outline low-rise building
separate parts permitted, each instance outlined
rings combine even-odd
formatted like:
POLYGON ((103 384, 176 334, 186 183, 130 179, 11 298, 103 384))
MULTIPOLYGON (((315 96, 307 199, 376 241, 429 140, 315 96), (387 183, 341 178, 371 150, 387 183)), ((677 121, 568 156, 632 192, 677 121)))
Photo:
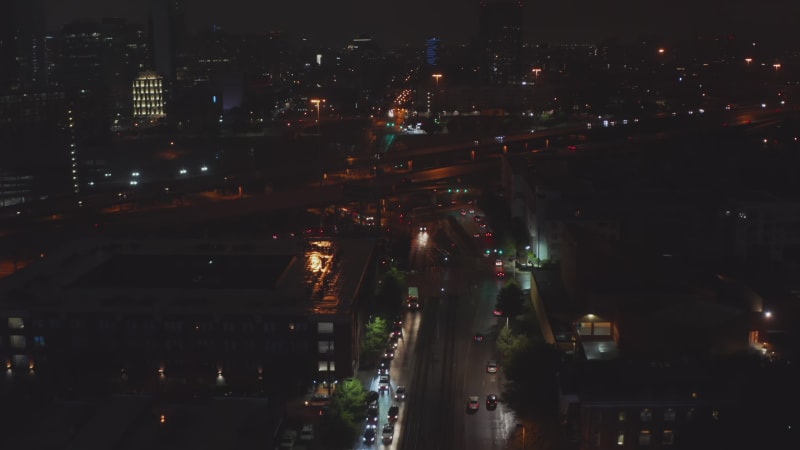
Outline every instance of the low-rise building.
POLYGON ((5 382, 19 382, 32 378, 68 384, 67 388, 102 386, 112 380, 125 391, 148 392, 178 390, 257 391, 286 382, 303 386, 312 381, 330 383, 352 376, 357 366, 362 325, 361 304, 372 281, 373 239, 319 239, 254 241, 164 240, 78 240, 0 282, 0 357, 9 375, 5 382))

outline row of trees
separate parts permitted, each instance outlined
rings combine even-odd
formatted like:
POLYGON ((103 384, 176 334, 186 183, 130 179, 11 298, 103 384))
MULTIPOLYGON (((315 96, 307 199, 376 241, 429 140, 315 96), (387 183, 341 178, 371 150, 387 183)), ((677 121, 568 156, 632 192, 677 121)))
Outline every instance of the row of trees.
POLYGON ((496 344, 501 356, 507 384, 503 400, 521 415, 532 415, 541 419, 557 411, 557 398, 555 386, 555 375, 562 362, 561 352, 544 340, 537 315, 530 301, 526 301, 526 295, 515 281, 511 281, 498 292, 496 306, 507 319, 507 324, 499 331, 496 344))
MULTIPOLYGON (((336 449, 351 448, 363 427, 367 392, 359 379, 348 379, 338 386, 333 396, 332 401, 320 424, 319 434, 327 448, 336 449)), ((361 361, 363 366, 370 367, 378 361, 386 348, 392 319, 400 314, 405 284, 404 274, 395 268, 391 268, 379 279, 375 302, 370 303, 368 313, 370 318, 367 322, 362 347, 361 361)))

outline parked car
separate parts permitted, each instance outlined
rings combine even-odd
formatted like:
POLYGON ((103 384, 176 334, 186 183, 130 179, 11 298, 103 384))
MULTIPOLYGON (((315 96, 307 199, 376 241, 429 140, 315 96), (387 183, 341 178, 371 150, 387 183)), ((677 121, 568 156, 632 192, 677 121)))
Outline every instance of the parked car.
POLYGON ((488 362, 487 360, 486 371, 488 373, 493 373, 491 374, 497 373, 498 369, 497 361, 493 360, 489 360, 488 362))
POLYGON ((406 396, 407 388, 404 386, 398 386, 395 390, 395 392, 394 396, 396 400, 405 400, 406 396))
POLYGON ((399 412, 399 407, 397 404, 393 404, 388 410, 387 419, 390 422, 395 422, 398 420, 399 412))
POLYGON ((314 429, 313 424, 304 424, 301 429, 299 437, 300 441, 308 442, 313 441, 314 437, 314 429))
POLYGON ((281 436, 279 447, 281 449, 293 449, 295 445, 297 438, 297 431, 293 430, 285 430, 281 436))
POLYGON ((393 441, 394 431, 394 425, 391 423, 387 423, 383 426, 382 433, 382 440, 385 444, 389 444, 393 441))
POLYGON ((331 399, 328 394, 320 393, 314 393, 307 398, 304 402, 305 406, 318 407, 326 406, 330 403, 331 399))

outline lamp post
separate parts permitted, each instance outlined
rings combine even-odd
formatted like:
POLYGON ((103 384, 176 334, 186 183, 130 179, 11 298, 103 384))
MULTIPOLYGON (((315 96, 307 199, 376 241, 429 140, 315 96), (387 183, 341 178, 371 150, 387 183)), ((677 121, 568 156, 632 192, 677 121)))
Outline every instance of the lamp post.
POLYGON ((320 134, 321 136, 320 125, 320 113, 321 103, 322 103, 326 101, 323 99, 309 99, 312 104, 316 105, 317 113, 317 128, 318 134, 320 134))
POLYGON ((439 85, 439 80, 444 76, 440 73, 435 73, 431 75, 436 81, 436 87, 435 92, 436 102, 437 104, 434 106, 438 107, 438 97, 439 91, 438 87, 439 85))

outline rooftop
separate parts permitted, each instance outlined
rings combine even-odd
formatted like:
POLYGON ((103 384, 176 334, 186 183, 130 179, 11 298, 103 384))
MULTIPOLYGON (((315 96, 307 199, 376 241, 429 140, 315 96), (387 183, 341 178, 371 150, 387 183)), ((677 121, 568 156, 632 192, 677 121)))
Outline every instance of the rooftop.
POLYGON ((358 294, 362 279, 370 263, 375 243, 373 239, 334 239, 320 238, 281 240, 223 240, 163 239, 123 240, 95 239, 73 241, 61 249, 0 282, 0 308, 49 310, 155 312, 188 312, 205 313, 219 310, 248 313, 279 311, 286 314, 334 314, 348 310, 358 294))

